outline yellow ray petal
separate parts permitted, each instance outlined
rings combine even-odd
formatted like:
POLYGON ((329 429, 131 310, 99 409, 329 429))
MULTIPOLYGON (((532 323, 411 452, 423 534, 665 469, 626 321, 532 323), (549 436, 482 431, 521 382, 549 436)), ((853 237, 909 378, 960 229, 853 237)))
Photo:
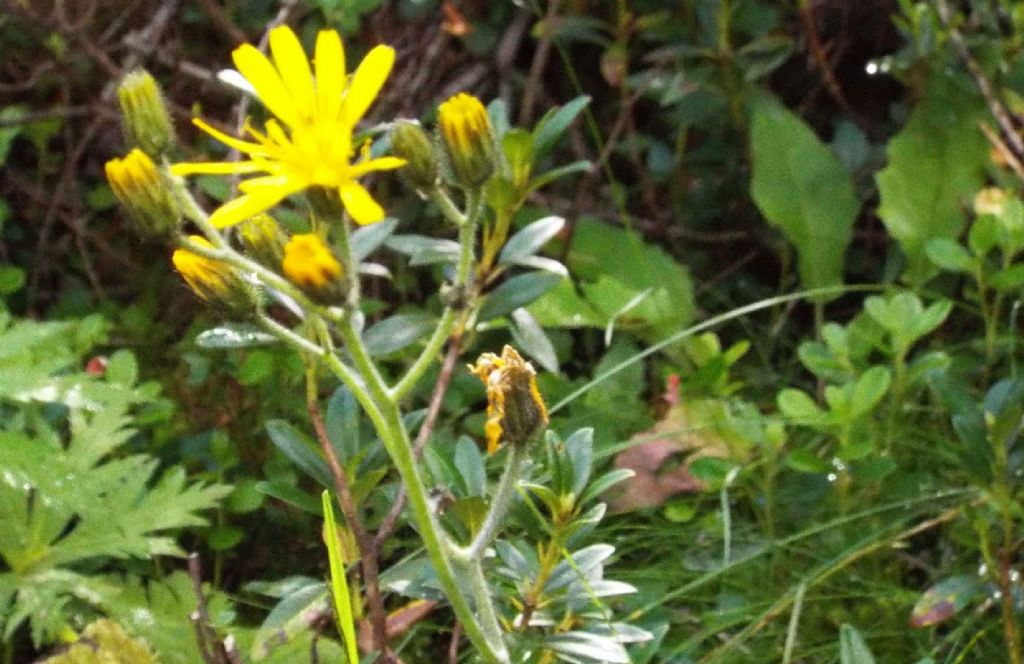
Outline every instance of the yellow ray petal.
POLYGON ((316 112, 312 72, 301 44, 293 31, 288 26, 280 26, 270 32, 269 43, 274 62, 282 80, 302 118, 308 122, 312 120, 316 112))
POLYGON ((266 196, 255 196, 243 195, 224 204, 212 213, 209 220, 214 227, 223 228, 235 225, 243 221, 269 209, 281 200, 266 196))
POLYGON ((387 156, 360 162, 352 166, 348 171, 348 175, 353 178, 359 177, 366 173, 373 171, 390 170, 399 168, 407 164, 406 160, 396 157, 387 156))
POLYGON ((346 210, 355 222, 361 225, 365 225, 381 221, 385 216, 383 208, 377 203, 363 186, 352 180, 341 183, 339 190, 340 198, 346 210))
POLYGON ((272 174, 243 181, 239 185, 239 190, 248 195, 263 196, 265 192, 272 192, 280 200, 286 196, 306 188, 310 183, 306 180, 293 174, 272 174))
POLYGON ((233 59, 237 68, 253 86, 264 105, 275 115, 290 126, 296 126, 301 120, 299 112, 280 76, 269 60, 257 49, 249 44, 244 44, 233 50, 233 59))
POLYGON ((214 128, 200 118, 193 118, 193 124, 216 139, 220 142, 232 148, 251 155, 265 155, 266 151, 261 144, 245 141, 231 136, 214 128))
POLYGON ((369 106, 377 95, 390 72, 395 58, 395 51, 389 46, 379 45, 370 51, 360 64, 354 74, 345 96, 345 122, 350 128, 355 126, 365 113, 369 106))
POLYGON ((173 164, 170 171, 175 175, 184 176, 199 174, 225 175, 230 174, 245 174, 263 171, 267 171, 269 165, 263 161, 243 161, 239 162, 188 162, 173 164))
POLYGON ((314 64, 316 75, 316 92, 320 117, 327 121, 336 120, 341 106, 341 100, 347 74, 345 70, 345 57, 342 42, 337 32, 333 30, 325 30, 319 32, 316 44, 314 64))

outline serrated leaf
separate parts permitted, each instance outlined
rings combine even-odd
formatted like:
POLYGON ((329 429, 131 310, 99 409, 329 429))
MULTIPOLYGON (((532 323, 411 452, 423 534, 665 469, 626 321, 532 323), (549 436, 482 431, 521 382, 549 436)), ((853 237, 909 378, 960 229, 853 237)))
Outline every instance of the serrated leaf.
POLYGON ((773 99, 763 98, 754 104, 751 131, 752 166, 751 195, 766 219, 781 230, 798 251, 800 280, 805 288, 822 288, 841 284, 845 253, 860 206, 849 175, 835 156, 801 119, 773 99))

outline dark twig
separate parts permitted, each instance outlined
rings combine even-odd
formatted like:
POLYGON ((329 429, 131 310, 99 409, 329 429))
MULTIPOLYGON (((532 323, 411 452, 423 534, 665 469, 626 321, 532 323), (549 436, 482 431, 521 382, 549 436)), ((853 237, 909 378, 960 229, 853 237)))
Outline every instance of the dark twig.
POLYGON ((1024 140, 1017 131, 1010 114, 999 97, 991 82, 971 53, 963 36, 953 24, 953 12, 947 0, 937 0, 937 7, 940 18, 949 32, 949 38, 958 55, 973 77, 977 86, 1001 130, 1002 138, 1009 147, 1018 160, 1024 159, 1024 140))
MULTIPOLYGON (((424 420, 417 434, 414 444, 414 455, 417 460, 422 456, 425 447, 434 429, 444 398, 453 376, 455 366, 461 353, 461 336, 453 336, 450 341, 446 356, 443 361, 435 387, 430 399, 424 420)), ((403 485, 399 490, 392 508, 383 521, 374 538, 375 551, 379 553, 383 543, 394 531, 406 501, 407 496, 403 485)))
POLYGON ((364 589, 369 609, 373 635, 373 649, 382 653, 382 662, 393 662, 393 657, 387 644, 387 617, 380 593, 378 555, 374 539, 368 532, 359 514, 345 470, 341 466, 327 432, 317 399, 315 372, 311 367, 307 372, 307 410, 317 438, 326 459, 334 481, 335 491, 343 514, 355 539, 359 553, 364 589))
POLYGON ((448 652, 448 660, 449 664, 458 664, 459 647, 462 634, 462 630, 461 623, 456 621, 453 627, 448 652))
POLYGON ((814 18, 814 7, 812 3, 805 3, 799 11, 802 25, 806 36, 810 58, 820 73, 823 82, 830 95, 846 115, 862 129, 867 130, 868 126, 864 120, 851 106, 840 84, 833 71, 823 45, 818 34, 814 18))
POLYGON ((196 600, 196 610, 189 616, 196 632, 196 636, 201 654, 207 664, 232 664, 224 644, 217 636, 212 627, 205 596, 202 586, 202 575, 199 554, 193 551, 188 558, 188 570, 196 600))
POLYGON ((554 36, 554 25, 561 0, 549 0, 549 4, 543 20, 544 32, 540 39, 531 64, 519 116, 519 124, 524 126, 528 124, 532 117, 533 110, 538 94, 541 76, 549 58, 554 36))

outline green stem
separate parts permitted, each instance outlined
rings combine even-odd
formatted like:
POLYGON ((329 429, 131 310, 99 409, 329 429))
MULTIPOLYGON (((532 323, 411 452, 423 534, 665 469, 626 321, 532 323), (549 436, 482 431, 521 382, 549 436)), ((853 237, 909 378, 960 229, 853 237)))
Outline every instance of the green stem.
POLYGON ((490 544, 502 522, 515 492, 522 471, 523 463, 527 455, 527 445, 513 445, 503 474, 492 498, 488 512, 480 529, 469 546, 465 550, 466 555, 472 559, 481 559, 486 547, 490 544))
POLYGON ((501 644, 501 651, 506 658, 500 624, 497 617, 483 571, 481 559, 473 559, 466 566, 469 576, 470 586, 477 612, 482 623, 485 635, 492 643, 501 644))
MULTIPOLYGON (((449 305, 444 311, 437 325, 423 350, 400 380, 390 391, 391 397, 398 401, 414 387, 435 359, 445 342, 449 339, 457 321, 456 306, 449 305)), ((454 288, 463 292, 457 294, 457 300, 462 301, 470 282, 474 257, 474 247, 475 235, 480 209, 480 196, 471 194, 468 201, 468 214, 464 215, 456 210, 448 197, 438 187, 435 191, 435 197, 442 196, 453 209, 453 214, 457 214, 464 220, 459 226, 460 257, 458 263, 454 288)))
POLYGON ((469 604, 455 578, 449 558, 449 546, 443 536, 443 532, 430 506, 424 484, 415 461, 411 442, 402 421, 396 404, 390 401, 386 406, 387 429, 380 431, 381 437, 388 440, 388 447, 407 491, 410 509, 424 545, 439 581, 452 607, 466 634, 485 660, 493 664, 507 664, 509 660, 489 596, 485 601, 478 601, 478 615, 474 616, 469 604))

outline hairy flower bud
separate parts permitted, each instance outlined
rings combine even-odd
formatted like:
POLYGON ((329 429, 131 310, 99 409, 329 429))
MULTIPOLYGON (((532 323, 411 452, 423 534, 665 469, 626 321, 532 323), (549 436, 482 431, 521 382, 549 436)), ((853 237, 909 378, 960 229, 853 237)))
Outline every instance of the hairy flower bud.
MULTIPOLYGON (((172 254, 172 263, 192 290, 206 302, 230 314, 237 314, 249 309, 249 300, 245 286, 238 274, 226 263, 197 254, 185 248, 179 248, 172 254)), ((213 248, 207 239, 193 234, 188 239, 195 244, 208 248, 213 248)))
POLYGON ((118 95, 122 113, 125 140, 130 146, 139 148, 153 158, 158 158, 167 154, 174 145, 175 137, 172 123, 161 91, 155 79, 144 69, 136 69, 125 75, 118 88, 118 95))
POLYGON ((465 93, 459 93, 440 105, 438 115, 440 132, 451 169, 456 181, 467 187, 477 187, 487 181, 495 169, 495 158, 494 136, 486 110, 480 100, 473 96, 465 93))
POLYGON ((284 247, 284 256, 281 264, 283 273, 287 279, 318 301, 327 303, 341 299, 347 290, 343 267, 331 250, 317 234, 299 234, 292 237, 284 247))
POLYGON ((485 386, 488 402, 485 432, 489 453, 494 453, 500 441, 504 440, 515 447, 529 444, 544 428, 548 422, 547 408, 536 385, 536 372, 530 363, 525 361, 515 349, 506 344, 500 356, 488 352, 480 356, 475 364, 469 367, 470 371, 479 377, 485 386))
POLYGON ((107 178, 115 195, 128 211, 137 227, 143 234, 156 237, 167 237, 180 226, 181 216, 177 203, 169 186, 150 157, 137 147, 122 159, 116 158, 106 162, 105 169, 107 178))
POLYGON ((395 122, 390 135, 392 151, 397 157, 407 160, 406 166, 400 173, 416 188, 422 190, 428 190, 435 185, 438 175, 438 163, 433 143, 417 122, 406 120, 400 120, 395 122))
POLYGON ((288 235, 270 215, 261 213, 238 225, 238 236, 246 253, 261 264, 276 270, 280 267, 284 258, 284 249, 289 239, 288 235))

